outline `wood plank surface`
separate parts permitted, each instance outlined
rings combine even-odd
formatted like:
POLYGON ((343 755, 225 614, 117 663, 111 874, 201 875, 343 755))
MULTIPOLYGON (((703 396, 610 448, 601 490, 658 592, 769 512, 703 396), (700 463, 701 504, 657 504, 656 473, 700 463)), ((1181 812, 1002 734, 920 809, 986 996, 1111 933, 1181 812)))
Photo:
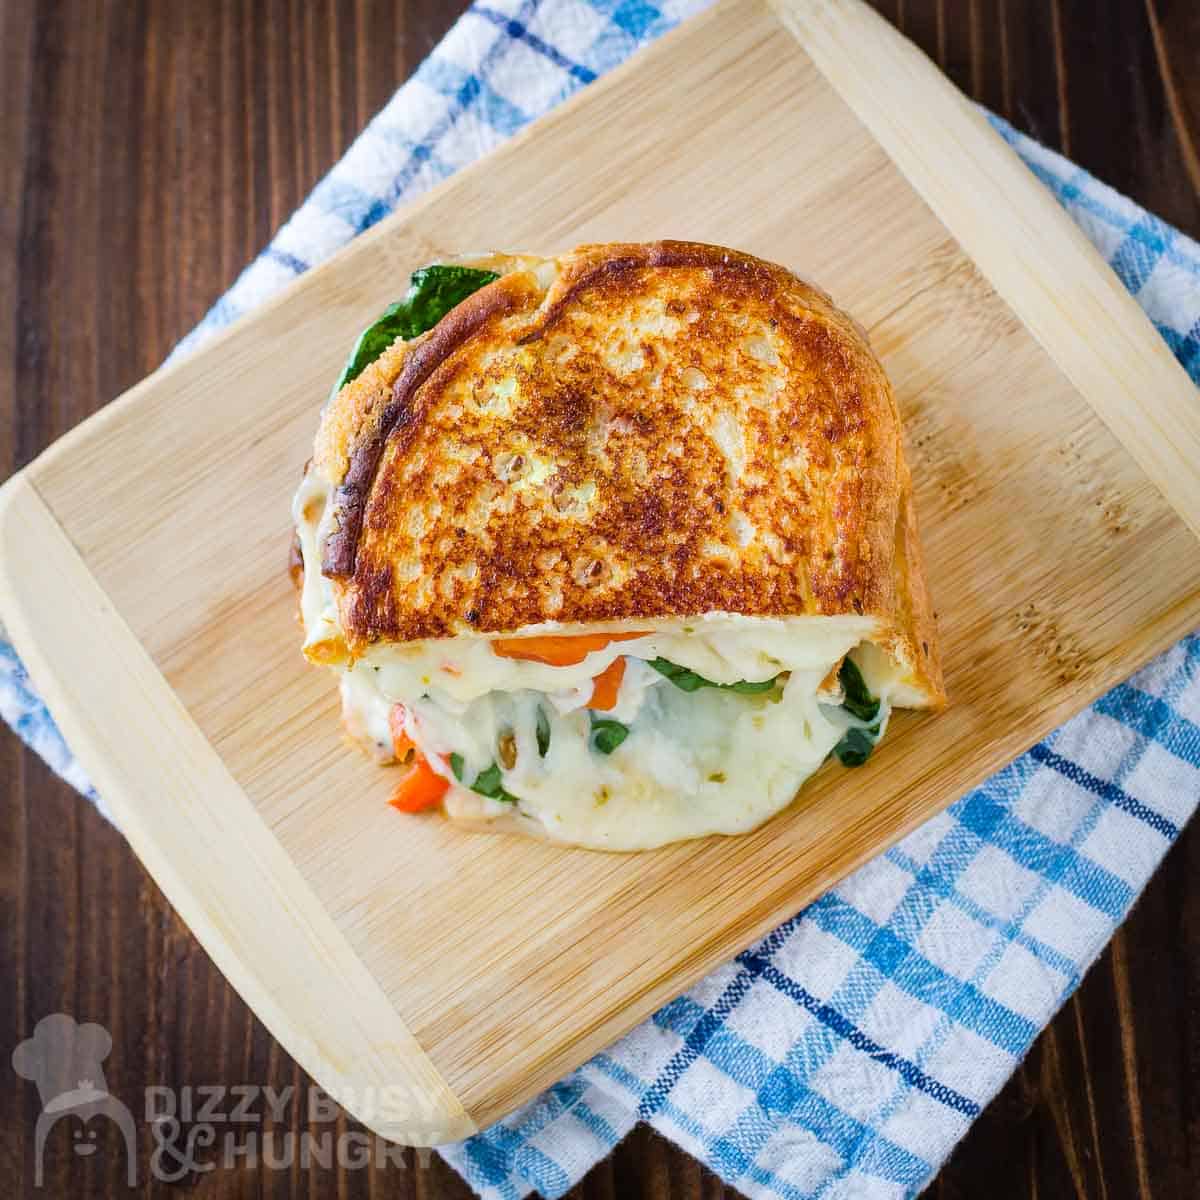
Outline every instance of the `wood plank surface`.
MULTIPOLYGON (((151 368, 215 298, 429 46, 450 14, 444 5, 220 4, 200 7, 174 2, 38 5, 35 0, 0 0, 0 143, 7 168, 0 179, 0 283, 8 300, 0 333, 0 471, 6 474, 151 368)), ((114 1094, 135 1097, 146 1084, 302 1083, 297 1070, 264 1033, 162 901, 123 841, 6 734, 0 742, 5 834, 0 844, 6 978, 2 1021, 11 1046, 43 1015, 62 1009, 103 1022, 115 1036, 107 1081, 114 1094)), ((1185 834, 1113 947, 943 1172, 934 1195, 1191 1195, 1200 1120, 1191 1085, 1200 1070, 1191 1023, 1200 1005, 1196 833, 1185 834)), ((961 86, 1193 233, 1200 232, 1200 202, 1189 163, 1195 155, 1197 29, 1185 3, 919 4, 879 6, 947 67, 961 86)), ((462 1195, 461 1185, 435 1160, 423 1166, 409 1153, 408 1166, 285 1173, 238 1165, 196 1179, 200 1195, 462 1195)), ((733 1194, 643 1129, 587 1179, 579 1196, 692 1196, 733 1194)), ((28 1192, 36 1099, 30 1086, 9 1075, 0 1091, 3 1137, 0 1173, 28 1192)), ((99 1196, 119 1189, 118 1154, 78 1160, 62 1141, 48 1155, 49 1194, 99 1196)), ((295 1106, 285 1124, 305 1128, 302 1106, 295 1106)))

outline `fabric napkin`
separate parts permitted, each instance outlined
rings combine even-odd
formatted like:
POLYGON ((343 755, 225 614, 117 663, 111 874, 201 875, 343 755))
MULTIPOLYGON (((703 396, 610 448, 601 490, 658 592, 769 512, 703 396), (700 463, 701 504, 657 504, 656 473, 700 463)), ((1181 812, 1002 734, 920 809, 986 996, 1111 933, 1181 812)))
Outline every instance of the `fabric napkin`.
MULTIPOLYGON (((482 1196, 516 1198, 533 1189, 557 1197, 609 1151, 641 1118, 752 1197, 891 1198, 917 1194, 1019 1062, 1122 920, 1200 797, 1200 638, 1193 635, 988 781, 523 1109, 483 1133, 441 1151, 482 1196)), ((478 157, 705 4, 705 0, 493 0, 474 5, 175 354, 184 354, 411 197, 478 157)), ((1200 247, 1060 158, 996 120, 996 127, 1097 245, 1195 379, 1200 380, 1200 247)), ((8 645, 0 640, 0 713, 49 764, 103 809, 8 645)))

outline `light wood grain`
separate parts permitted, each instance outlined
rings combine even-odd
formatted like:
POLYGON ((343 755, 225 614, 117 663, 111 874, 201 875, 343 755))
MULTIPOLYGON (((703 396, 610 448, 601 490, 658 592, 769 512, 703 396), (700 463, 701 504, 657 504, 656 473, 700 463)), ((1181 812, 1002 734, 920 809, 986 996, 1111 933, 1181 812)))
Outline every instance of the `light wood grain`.
POLYGON ((102 791, 137 854, 221 969, 268 1027, 281 1030, 293 1056, 371 1129, 407 1144, 432 1145, 473 1133, 472 1123, 293 863, 104 594, 29 480, 21 473, 0 488, 0 602, 27 669, 96 787, 102 791))
MULTIPOLYGON (((966 789, 1190 627, 1200 611, 1200 547, 1077 386, 1034 338, 860 120, 763 3, 737 0, 691 23, 487 160, 371 233, 194 359, 149 379, 30 467, 30 475, 102 590, 468 1113, 481 1124, 552 1081, 720 961, 966 789), (458 833, 436 820, 404 820, 382 804, 392 781, 339 743, 331 681, 301 662, 283 559, 289 529, 288 500, 311 441, 318 406, 356 330, 403 287, 408 270, 443 253, 491 245, 550 251, 582 241, 667 235, 721 241, 778 259, 820 283, 865 323, 896 385, 906 422, 932 588, 939 605, 952 708, 941 718, 899 720, 869 771, 825 770, 796 806, 756 834, 635 856, 605 856, 458 833)), ((1100 267, 1082 257, 1054 283, 1062 297, 1109 286, 1100 267)), ((938 138, 939 109, 910 112, 913 137, 938 138)), ((286 1046, 308 1034, 298 1014, 293 1028, 272 1025, 286 1046)), ((1068 220, 1051 207, 1044 218, 1068 230, 1068 220)), ((139 820, 138 797, 129 798, 125 819, 139 820)))
POLYGON ((1147 324, 1136 301, 1106 266, 1079 226, 1062 220, 1056 199, 989 128, 985 119, 917 49, 861 0, 770 0, 785 25, 795 33, 817 65, 1016 314, 1050 354, 1188 525, 1200 538, 1200 409, 1195 388, 1164 342, 1147 324), (937 137, 912 121, 913 113, 937 113, 937 137), (1003 220, 997 221, 997 199, 1003 200, 1003 220))

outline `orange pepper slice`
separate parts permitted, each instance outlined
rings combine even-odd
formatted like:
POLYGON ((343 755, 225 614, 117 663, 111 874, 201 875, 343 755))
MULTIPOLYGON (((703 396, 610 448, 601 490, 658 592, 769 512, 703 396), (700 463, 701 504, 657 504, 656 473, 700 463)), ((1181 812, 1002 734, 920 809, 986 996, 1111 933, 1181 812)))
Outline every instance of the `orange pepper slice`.
POLYGON ((598 711, 608 711, 614 708, 617 702, 619 690, 626 668, 626 658, 622 656, 617 658, 602 672, 594 678, 592 692, 588 707, 598 711))
POLYGON ((431 768, 427 760, 417 750, 412 766, 397 786, 389 802, 394 807, 403 812, 416 813, 435 807, 440 801, 449 787, 449 782, 431 768))
POLYGON ((557 636, 553 635, 494 639, 492 643, 494 653, 501 657, 543 663, 553 666, 575 665, 583 661, 587 654, 602 649, 611 643, 629 640, 647 636, 647 632, 628 632, 624 633, 557 636))

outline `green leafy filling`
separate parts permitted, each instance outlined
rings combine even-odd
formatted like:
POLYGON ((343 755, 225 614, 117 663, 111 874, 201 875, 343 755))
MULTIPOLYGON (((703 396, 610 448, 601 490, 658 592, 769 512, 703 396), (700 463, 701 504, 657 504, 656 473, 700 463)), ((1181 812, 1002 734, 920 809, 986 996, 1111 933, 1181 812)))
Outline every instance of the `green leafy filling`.
POLYGON ((839 672, 839 681, 842 687, 844 696, 842 704, 853 716, 869 723, 875 721, 880 709, 880 700, 872 696, 858 667, 848 655, 843 659, 839 672))
POLYGON ((834 748, 834 752, 843 766, 850 767, 861 766, 868 760, 879 741, 880 731, 878 725, 865 728, 850 728, 834 748))
MULTIPOLYGON (((494 761, 488 768, 478 774, 472 784, 468 785, 472 791, 489 798, 493 798, 509 803, 519 803, 518 798, 505 790, 502 784, 501 767, 494 761)), ((449 757, 450 767, 457 781, 463 782, 464 759, 459 753, 452 753, 449 757)))
POLYGON ((728 684, 719 683, 709 680, 695 672, 662 658, 656 658, 647 664, 653 668, 668 679, 677 687, 686 692, 694 692, 705 687, 727 690, 740 694, 759 694, 771 691, 776 687, 778 676, 766 681, 749 681, 743 680, 728 684))
POLYGON ((609 755, 622 744, 629 734, 629 728, 620 722, 607 718, 600 718, 591 713, 591 744, 594 749, 605 755, 609 755))
POLYGON ((536 740, 539 756, 544 758, 548 752, 551 734, 549 721, 543 709, 538 707, 536 715, 536 740))
POLYGON ((838 674, 844 696, 842 706, 854 717, 869 724, 864 727, 851 727, 832 750, 844 767, 859 767, 868 760, 881 737, 882 720, 880 715, 881 701, 871 695, 857 665, 847 656, 843 661, 838 674))
POLYGON ((435 264, 415 271, 410 278, 410 286, 404 298, 390 305, 379 318, 361 333, 332 391, 331 397, 357 377, 398 339, 409 340, 435 326, 447 312, 476 291, 499 278, 495 272, 460 266, 435 264))

